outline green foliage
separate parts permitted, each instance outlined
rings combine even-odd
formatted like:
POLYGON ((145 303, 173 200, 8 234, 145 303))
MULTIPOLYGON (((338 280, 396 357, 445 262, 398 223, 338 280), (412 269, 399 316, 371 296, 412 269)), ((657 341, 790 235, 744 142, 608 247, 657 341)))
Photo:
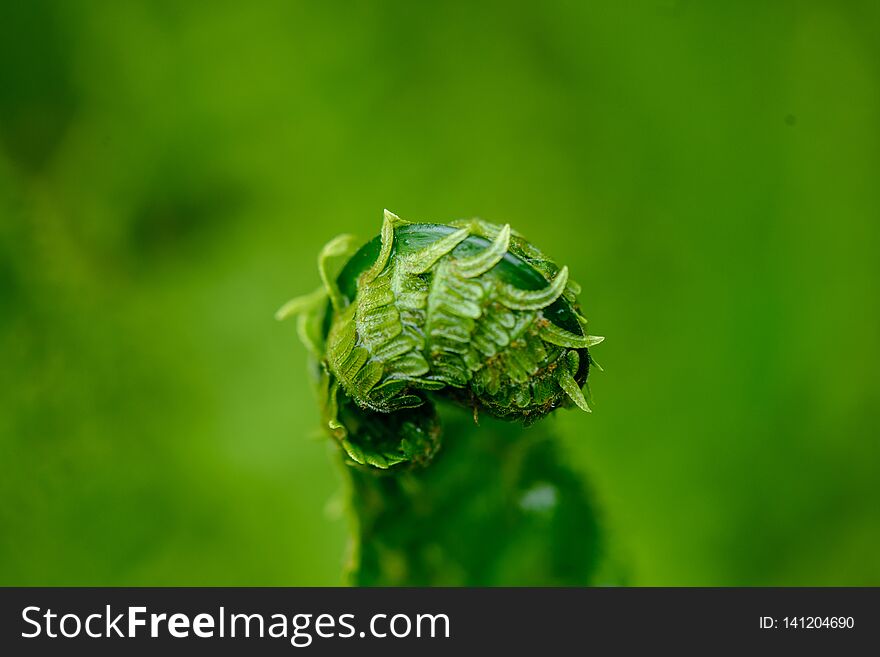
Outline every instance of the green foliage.
POLYGON ((375 470, 349 468, 357 545, 351 567, 350 582, 363 586, 394 585, 453 586, 566 586, 619 583, 621 579, 610 568, 596 511, 580 477, 560 456, 556 439, 543 423, 526 429, 517 424, 484 418, 477 427, 465 411, 451 406, 441 407, 445 436, 443 448, 429 467, 377 474, 375 470))
MULTIPOLYGON (((86 2, 32 0, 0 3, 0 500, 0 585, 337 585, 348 532, 338 502, 337 446, 317 429, 320 417, 293 324, 266 320, 288 296, 317 287, 315 253, 337 231, 368 237, 378 231, 383 203, 421 220, 480 215, 523 231, 585 286, 582 301, 594 332, 614 337, 592 353, 608 371, 594 382, 595 413, 558 412, 523 433, 553 431, 567 466, 588 479, 606 519, 602 525, 639 585, 880 585, 877 465, 880 461, 880 302, 880 144, 880 4, 874 0, 774 2, 399 2, 86 2)), ((456 446, 448 430, 427 477, 456 446)))

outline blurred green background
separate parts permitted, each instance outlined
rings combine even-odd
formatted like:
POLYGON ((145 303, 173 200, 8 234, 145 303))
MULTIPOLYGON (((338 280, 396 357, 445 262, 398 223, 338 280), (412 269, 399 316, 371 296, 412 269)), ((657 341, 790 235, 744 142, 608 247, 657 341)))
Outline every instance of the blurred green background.
POLYGON ((51 2, 3 2, 0 11, 0 585, 339 584, 348 531, 338 512, 341 479, 327 440, 319 436, 317 410, 293 326, 271 320, 279 304, 318 285, 314 256, 338 232, 375 235, 385 206, 410 219, 443 221, 474 215, 512 225, 573 272, 593 331, 608 338, 594 353, 607 372, 593 378, 594 414, 562 413, 553 421, 569 454, 596 496, 616 552, 638 585, 880 585, 880 210, 880 5, 875 2, 593 2, 535 3, 51 2))

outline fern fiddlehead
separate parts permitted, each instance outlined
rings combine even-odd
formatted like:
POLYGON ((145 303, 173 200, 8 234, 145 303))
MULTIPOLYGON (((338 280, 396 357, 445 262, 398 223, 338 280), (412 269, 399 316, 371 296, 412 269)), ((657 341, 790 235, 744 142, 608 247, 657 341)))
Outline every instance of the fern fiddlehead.
POLYGON ((354 566, 355 581, 362 584, 521 583, 524 570, 498 566, 522 558, 529 540, 539 546, 533 558, 547 566, 573 550, 579 567, 559 563, 542 575, 534 564, 528 570, 538 583, 586 583, 596 548, 594 515, 578 479, 561 464, 545 431, 496 422, 491 417, 531 424, 561 406, 590 411, 584 389, 593 363, 589 350, 603 338, 588 335, 577 302, 578 287, 562 269, 510 228, 472 219, 448 224, 409 223, 386 211, 380 235, 356 250, 352 236, 340 236, 323 247, 318 263, 323 286, 312 294, 289 301, 276 313, 279 320, 297 314, 299 335, 313 357, 325 425, 351 463, 352 501, 358 520, 359 543, 354 566), (470 528, 472 547, 452 547, 450 539, 472 522, 466 502, 482 499, 481 526, 470 528), (549 522, 535 538, 521 532, 531 522, 549 522), (505 531, 485 532, 495 523, 511 522, 512 516, 520 519, 505 531), (470 426, 452 407, 470 410, 470 426), (439 452, 443 438, 445 457, 425 468, 439 452))

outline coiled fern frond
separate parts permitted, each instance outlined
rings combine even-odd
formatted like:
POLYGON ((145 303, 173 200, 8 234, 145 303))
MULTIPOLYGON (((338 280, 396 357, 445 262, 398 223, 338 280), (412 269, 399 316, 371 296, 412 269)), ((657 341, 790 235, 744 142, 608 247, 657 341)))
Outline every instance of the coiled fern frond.
POLYGON ((558 407, 573 406, 590 411, 583 389, 592 363, 589 348, 603 340, 588 334, 575 297, 581 288, 570 279, 567 267, 560 268, 507 226, 498 226, 475 219, 449 225, 405 222, 386 210, 381 235, 355 252, 351 236, 340 236, 326 245, 318 260, 323 286, 311 295, 291 300, 278 313, 279 318, 300 314, 300 335, 319 364, 326 425, 354 462, 384 469, 404 463, 426 464, 436 452, 441 435, 432 401, 440 397, 471 409, 476 419, 480 414, 532 423, 558 407), (342 257, 348 257, 337 274, 332 265, 342 257))
POLYGON ((598 532, 592 508, 577 477, 560 462, 546 431, 525 429, 491 419, 516 420, 527 426, 558 408, 570 407, 589 412, 587 380, 594 362, 589 350, 603 338, 589 335, 576 298, 581 288, 570 279, 567 267, 560 267, 507 225, 499 226, 475 219, 444 224, 407 222, 386 210, 380 235, 357 249, 353 236, 341 235, 326 245, 317 259, 322 286, 310 295, 293 299, 276 313, 279 319, 297 315, 299 336, 312 355, 326 429, 341 447, 349 463, 358 530, 353 570, 357 584, 544 584, 587 583, 596 563, 598 532), (529 578, 517 563, 530 554, 545 567, 531 566, 529 578), (453 548, 452 537, 461 531, 471 535, 467 543, 453 548), (448 455, 426 468, 439 452, 442 439, 448 455), (453 407, 467 408, 470 425, 453 407), (476 512, 481 527, 472 526, 476 512))

